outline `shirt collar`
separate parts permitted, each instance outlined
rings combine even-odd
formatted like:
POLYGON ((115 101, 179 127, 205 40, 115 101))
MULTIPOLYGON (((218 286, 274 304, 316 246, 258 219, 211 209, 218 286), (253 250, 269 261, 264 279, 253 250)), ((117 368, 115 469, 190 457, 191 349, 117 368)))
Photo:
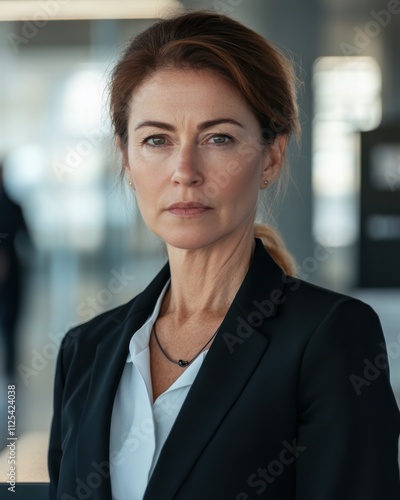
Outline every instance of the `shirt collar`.
POLYGON ((131 339, 129 346, 129 353, 126 362, 132 362, 132 358, 147 348, 149 344, 149 341, 152 328, 159 314, 164 296, 170 284, 170 278, 165 285, 159 297, 152 313, 146 321, 139 330, 134 333, 131 339))
MULTIPOLYGON (((129 346, 129 351, 126 362, 129 363, 134 363, 141 373, 145 373, 149 374, 148 361, 148 354, 142 353, 149 347, 149 341, 153 325, 157 319, 161 308, 162 302, 170 284, 170 278, 165 285, 157 301, 152 313, 140 329, 135 332, 131 339, 129 346)), ((208 349, 203 351, 166 391, 168 392, 188 386, 191 386, 204 359, 208 352, 208 349)))

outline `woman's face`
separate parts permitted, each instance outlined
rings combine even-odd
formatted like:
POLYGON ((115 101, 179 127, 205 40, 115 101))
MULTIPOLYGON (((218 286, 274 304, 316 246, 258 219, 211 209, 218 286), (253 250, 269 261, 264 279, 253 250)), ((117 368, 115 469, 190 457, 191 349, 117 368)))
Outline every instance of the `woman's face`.
POLYGON ((168 69, 160 70, 142 84, 132 98, 128 126, 128 146, 122 153, 128 177, 136 191, 138 205, 145 221, 151 230, 169 245, 179 248, 190 249, 204 248, 232 235, 241 233, 253 226, 259 190, 265 186, 264 180, 272 181, 279 169, 282 152, 278 140, 266 151, 259 141, 260 126, 244 99, 223 79, 211 72, 204 71, 168 69))

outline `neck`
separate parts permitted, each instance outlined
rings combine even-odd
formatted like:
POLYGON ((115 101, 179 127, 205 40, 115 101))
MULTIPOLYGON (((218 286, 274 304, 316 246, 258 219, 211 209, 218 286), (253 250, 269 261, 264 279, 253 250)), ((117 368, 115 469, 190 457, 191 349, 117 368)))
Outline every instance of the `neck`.
POLYGON ((171 286, 164 301, 163 314, 173 313, 176 318, 183 321, 191 316, 200 316, 204 313, 213 316, 225 315, 237 292, 248 270, 255 243, 252 231, 244 235, 238 236, 232 235, 209 247, 193 250, 178 249, 168 246, 168 251, 171 274, 171 286))

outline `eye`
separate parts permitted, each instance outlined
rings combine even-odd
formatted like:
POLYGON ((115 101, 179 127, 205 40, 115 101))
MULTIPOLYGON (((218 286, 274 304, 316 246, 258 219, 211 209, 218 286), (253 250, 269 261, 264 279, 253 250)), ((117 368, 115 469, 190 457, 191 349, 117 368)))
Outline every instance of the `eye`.
POLYGON ((160 146, 164 146, 167 142, 165 137, 161 135, 151 135, 153 136, 146 137, 142 142, 142 144, 146 144, 155 147, 160 146))
POLYGON ((233 142, 233 138, 225 134, 215 134, 210 137, 210 142, 211 140, 213 144, 218 145, 225 145, 230 143, 233 142))

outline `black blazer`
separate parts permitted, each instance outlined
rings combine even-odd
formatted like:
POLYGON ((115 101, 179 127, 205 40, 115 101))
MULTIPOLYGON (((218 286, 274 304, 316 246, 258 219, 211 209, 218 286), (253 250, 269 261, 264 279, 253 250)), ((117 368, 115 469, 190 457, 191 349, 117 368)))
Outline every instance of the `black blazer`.
MULTIPOLYGON (((400 484, 398 463, 399 411, 390 385, 384 339, 378 317, 370 307, 363 302, 284 275, 258 240, 249 270, 228 312, 168 437, 146 490, 144 500, 400 500, 400 484)), ((50 499, 111 499, 109 468, 110 422, 114 398, 126 359, 131 336, 148 318, 169 275, 168 263, 144 291, 128 303, 103 314, 68 332, 63 341, 58 358, 55 382, 54 411, 49 452, 50 499)))

